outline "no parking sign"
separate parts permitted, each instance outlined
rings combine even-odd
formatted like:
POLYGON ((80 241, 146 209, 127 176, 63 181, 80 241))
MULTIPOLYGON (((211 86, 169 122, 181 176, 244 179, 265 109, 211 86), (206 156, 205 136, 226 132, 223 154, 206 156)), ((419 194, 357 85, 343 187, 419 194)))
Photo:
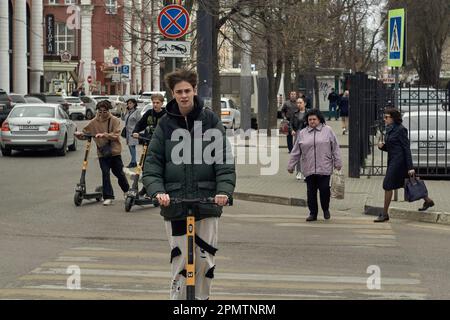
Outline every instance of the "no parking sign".
POLYGON ((160 31, 166 38, 175 39, 179 38, 185 35, 189 27, 190 20, 189 15, 187 11, 183 6, 174 4, 175 5, 169 5, 163 8, 158 17, 158 26, 160 31))

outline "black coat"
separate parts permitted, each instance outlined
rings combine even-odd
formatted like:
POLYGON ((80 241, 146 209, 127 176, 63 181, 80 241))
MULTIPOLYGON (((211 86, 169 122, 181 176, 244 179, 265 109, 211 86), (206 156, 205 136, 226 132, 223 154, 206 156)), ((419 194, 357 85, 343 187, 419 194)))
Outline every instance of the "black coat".
POLYGON ((400 124, 394 124, 392 127, 387 129, 385 139, 385 143, 381 150, 388 152, 388 161, 386 174, 383 183, 383 190, 392 190, 404 187, 404 179, 408 177, 408 171, 413 169, 412 159, 407 129, 400 124))

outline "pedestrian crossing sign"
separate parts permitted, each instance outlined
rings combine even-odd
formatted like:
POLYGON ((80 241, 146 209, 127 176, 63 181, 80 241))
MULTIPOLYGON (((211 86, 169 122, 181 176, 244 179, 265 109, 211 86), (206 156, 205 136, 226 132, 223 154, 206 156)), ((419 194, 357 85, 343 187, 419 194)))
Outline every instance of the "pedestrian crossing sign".
POLYGON ((406 10, 402 9, 389 10, 389 18, 388 41, 388 67, 399 67, 403 66, 404 59, 405 39, 405 11, 406 10))

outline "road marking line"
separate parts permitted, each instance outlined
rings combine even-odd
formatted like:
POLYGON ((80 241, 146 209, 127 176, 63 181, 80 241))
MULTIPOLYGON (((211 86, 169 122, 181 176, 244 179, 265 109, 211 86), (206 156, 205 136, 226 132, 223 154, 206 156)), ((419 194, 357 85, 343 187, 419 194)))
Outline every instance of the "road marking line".
MULTIPOLYGON (((368 277, 341 276, 328 276, 306 275, 272 274, 258 274, 236 273, 216 273, 215 278, 223 280, 256 281, 278 281, 301 282, 314 282, 337 283, 353 283, 366 284, 368 277)), ((83 269, 81 274, 90 275, 125 276, 159 278, 170 278, 171 276, 169 271, 144 271, 122 270, 94 269, 83 269)), ((383 277, 382 283, 389 284, 415 285, 420 284, 420 281, 416 279, 396 278, 389 278, 383 277)), ((66 269, 62 268, 49 268, 45 270, 42 268, 36 268, 30 273, 37 274, 66 274, 66 269)))

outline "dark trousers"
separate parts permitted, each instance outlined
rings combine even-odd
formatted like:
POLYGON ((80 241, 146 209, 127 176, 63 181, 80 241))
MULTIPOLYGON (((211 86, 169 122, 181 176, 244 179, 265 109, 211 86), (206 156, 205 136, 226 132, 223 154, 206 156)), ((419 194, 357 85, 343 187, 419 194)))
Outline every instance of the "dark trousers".
POLYGON ((337 103, 330 103, 329 105, 329 109, 328 120, 330 120, 332 115, 332 112, 334 112, 335 119, 338 120, 337 103))
POLYGON ((307 197, 308 207, 311 215, 317 216, 318 212, 317 190, 319 190, 320 194, 320 199, 322 210, 325 211, 329 210, 330 196, 331 196, 330 189, 330 175, 311 175, 306 177, 307 189, 307 197))
POLYGON ((293 147, 293 138, 291 130, 289 130, 287 136, 287 145, 289 153, 292 151, 293 147))
POLYGON ((129 189, 129 184, 127 179, 123 171, 123 163, 120 155, 116 156, 110 157, 100 157, 99 159, 100 167, 102 172, 103 192, 103 199, 114 199, 114 193, 110 178, 110 170, 118 178, 118 182, 123 192, 127 192, 129 189))

